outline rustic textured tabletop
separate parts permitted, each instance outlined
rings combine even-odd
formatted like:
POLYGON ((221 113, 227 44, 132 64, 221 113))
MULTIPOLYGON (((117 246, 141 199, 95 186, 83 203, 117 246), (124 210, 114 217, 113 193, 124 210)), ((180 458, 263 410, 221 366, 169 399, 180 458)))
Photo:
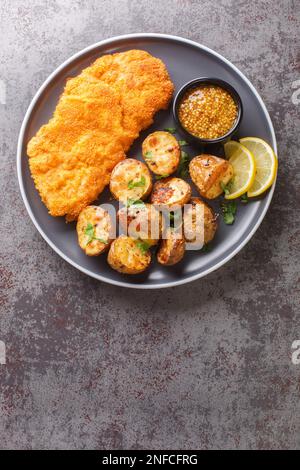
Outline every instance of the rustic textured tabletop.
POLYGON ((300 23, 300 4, 295 0, 238 1, 228 0, 201 1, 91 0, 87 2, 66 0, 2 0, 0 6, 1 29, 0 74, 0 232, 0 342, 4 364, 0 364, 0 448, 125 449, 300 448, 300 366, 292 362, 292 342, 300 338, 299 283, 299 205, 300 91, 299 33, 300 23), (69 265, 53 252, 33 226, 20 197, 16 174, 16 150, 18 133, 25 112, 36 90, 53 70, 71 55, 88 45, 108 37, 133 32, 157 32, 178 35, 200 42, 224 55, 244 72, 261 93, 273 121, 278 141, 280 163, 277 188, 269 211, 260 228, 246 247, 224 267, 204 278, 185 286, 159 291, 136 291, 110 286, 87 277, 69 265))

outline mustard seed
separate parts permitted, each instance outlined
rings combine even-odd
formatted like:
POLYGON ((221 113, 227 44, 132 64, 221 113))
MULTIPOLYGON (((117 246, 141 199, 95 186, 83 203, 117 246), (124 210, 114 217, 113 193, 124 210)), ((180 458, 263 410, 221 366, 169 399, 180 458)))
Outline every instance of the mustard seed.
POLYGON ((205 85, 194 88, 188 91, 184 96, 179 106, 179 119, 187 131, 196 136, 205 139, 213 139, 221 137, 227 133, 233 126, 237 118, 238 111, 236 103, 228 91, 218 86, 210 85, 205 85))

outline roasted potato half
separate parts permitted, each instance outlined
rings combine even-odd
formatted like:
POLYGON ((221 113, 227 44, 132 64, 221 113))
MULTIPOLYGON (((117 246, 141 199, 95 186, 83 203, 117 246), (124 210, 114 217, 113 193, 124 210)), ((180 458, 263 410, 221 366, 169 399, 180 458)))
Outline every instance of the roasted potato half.
MULTIPOLYGON (((212 208, 201 200, 200 198, 192 197, 190 202, 190 206, 185 208, 183 217, 184 233, 185 240, 190 243, 197 242, 197 238, 205 244, 208 244, 214 238, 217 228, 217 217, 212 208), (197 205, 200 209, 197 213, 197 205)), ((201 246, 198 248, 202 248, 202 244, 201 246)))
POLYGON ((112 239, 112 232, 113 228, 111 218, 108 212, 99 206, 87 206, 79 215, 76 228, 78 236, 78 243, 88 256, 97 256, 108 249, 112 239))
POLYGON ((165 234, 165 238, 161 242, 159 249, 157 253, 157 259, 160 264, 164 265, 171 266, 181 261, 184 255, 185 251, 185 241, 183 237, 183 234, 170 228, 169 228, 165 234))
POLYGON ((152 189, 152 178, 147 166, 144 163, 132 158, 129 158, 122 161, 116 165, 112 172, 110 182, 110 190, 114 197, 125 204, 128 199, 138 200, 139 199, 145 199, 150 193, 152 189))
POLYGON ((152 172, 158 175, 165 176, 169 176, 177 170, 179 164, 181 152, 179 143, 176 139, 170 132, 162 131, 157 131, 147 136, 142 145, 142 151, 143 157, 152 172))
POLYGON ((182 206, 187 203, 190 199, 191 195, 191 187, 187 182, 180 178, 175 177, 171 177, 157 182, 154 185, 153 190, 151 196, 151 201, 153 204, 170 207, 175 206, 182 206))
POLYGON ((211 155, 202 154, 193 158, 190 163, 189 168, 190 175, 200 194, 202 196, 208 199, 214 199, 224 192, 222 186, 227 184, 233 178, 233 167, 227 160, 211 155))
POLYGON ((130 236, 134 238, 138 238, 144 241, 150 245, 155 245, 161 237, 162 229, 162 215, 153 205, 149 204, 137 203, 139 204, 133 204, 129 207, 124 207, 118 211, 118 218, 121 228, 130 236))
POLYGON ((147 269, 151 261, 151 254, 149 250, 143 248, 143 242, 124 235, 121 235, 115 240, 111 244, 107 260, 110 266, 118 272, 126 274, 138 274, 147 269))

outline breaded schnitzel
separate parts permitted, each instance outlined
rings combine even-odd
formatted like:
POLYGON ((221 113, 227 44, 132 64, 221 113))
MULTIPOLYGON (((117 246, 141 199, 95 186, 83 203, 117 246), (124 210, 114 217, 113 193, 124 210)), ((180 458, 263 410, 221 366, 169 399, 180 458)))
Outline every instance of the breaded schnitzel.
POLYGON ((66 216, 68 221, 76 219, 82 209, 95 200, 109 182, 111 173, 115 165, 124 158, 127 151, 140 132, 152 123, 154 115, 158 110, 167 108, 174 89, 165 66, 162 61, 141 50, 131 50, 126 52, 102 56, 77 76, 68 80, 52 117, 48 123, 41 128, 28 144, 27 150, 32 177, 43 201, 52 216, 66 216))

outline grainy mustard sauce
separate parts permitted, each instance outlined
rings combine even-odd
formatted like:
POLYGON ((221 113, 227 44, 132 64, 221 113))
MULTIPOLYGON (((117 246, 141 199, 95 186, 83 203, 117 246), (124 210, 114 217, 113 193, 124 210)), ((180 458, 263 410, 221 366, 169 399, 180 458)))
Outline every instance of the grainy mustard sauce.
POLYGON ((221 87, 212 85, 206 85, 193 88, 186 92, 179 106, 178 115, 181 123, 191 134, 204 139, 213 139, 224 136, 233 126, 236 120, 238 112, 237 106, 230 93, 221 87))

